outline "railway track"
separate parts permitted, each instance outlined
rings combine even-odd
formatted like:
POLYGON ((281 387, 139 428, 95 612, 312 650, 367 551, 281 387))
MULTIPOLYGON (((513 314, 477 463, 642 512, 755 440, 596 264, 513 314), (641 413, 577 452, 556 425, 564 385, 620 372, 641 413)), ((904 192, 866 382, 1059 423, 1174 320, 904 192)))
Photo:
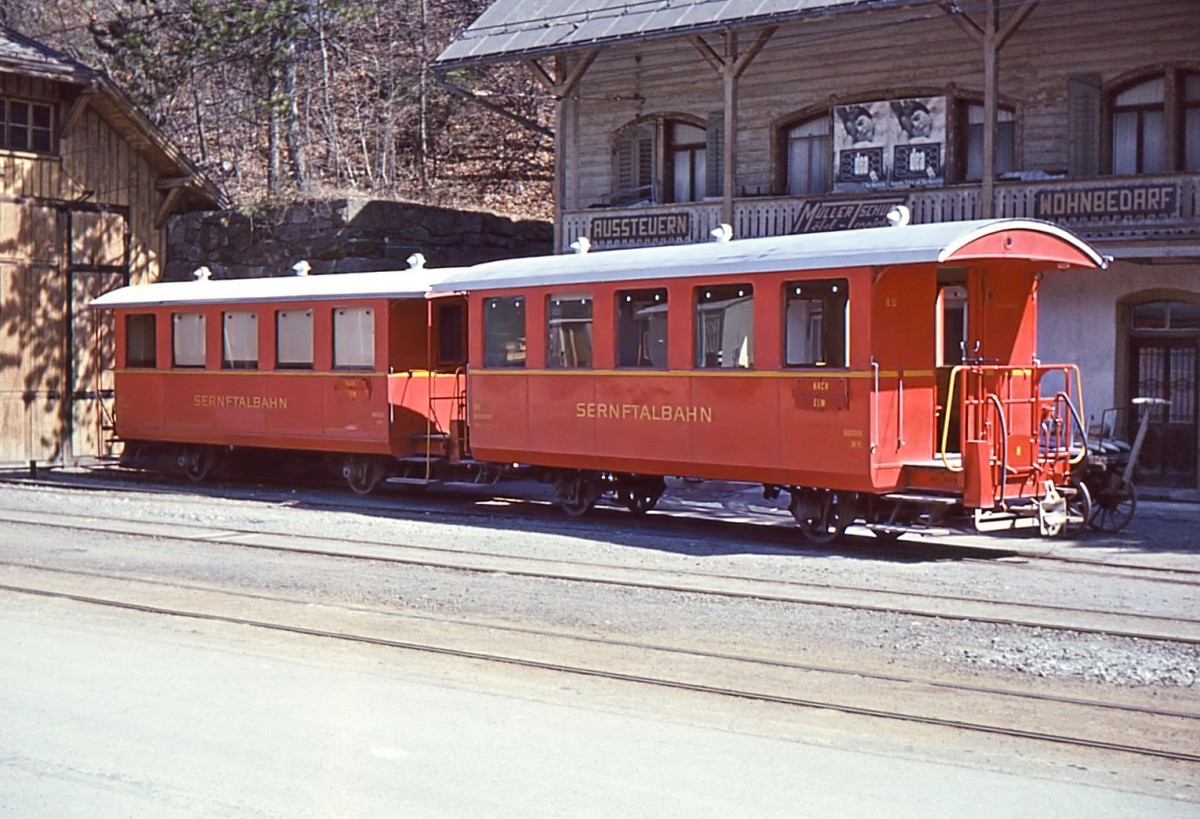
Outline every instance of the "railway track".
POLYGON ((522 668, 540 672, 582 676, 791 708, 832 711, 857 717, 895 721, 1187 763, 1200 763, 1200 712, 1156 708, 976 685, 916 676, 799 663, 768 658, 485 623, 416 616, 359 607, 348 608, 259 594, 255 595, 99 573, 66 572, 7 565, 0 589, 8 594, 38 596, 156 616, 208 621, 246 628, 522 668), (1005 714, 1004 720, 980 718, 980 714, 1005 714), (883 708, 877 703, 903 703, 903 707, 883 708))
POLYGON ((318 537, 266 529, 139 521, 93 515, 66 520, 57 514, 0 509, 0 519, 11 524, 90 532, 292 554, 363 560, 435 569, 515 576, 541 580, 564 581, 798 605, 819 606, 922 617, 1196 645, 1200 645, 1200 620, 1108 611, 1078 607, 983 600, 957 595, 888 590, 843 584, 807 582, 678 569, 660 570, 603 562, 540 558, 422 543, 373 542, 322 535, 318 537))
POLYGON ((1200 587, 1200 569, 1182 566, 1156 567, 1122 558, 1103 558, 1047 552, 1039 540, 1032 547, 1022 545, 1020 538, 993 537, 989 546, 961 545, 952 539, 926 538, 882 545, 871 535, 849 536, 830 546, 814 546, 803 541, 795 530, 789 514, 759 515, 752 521, 733 521, 676 509, 635 518, 637 527, 631 527, 629 513, 623 509, 599 507, 590 519, 566 518, 546 500, 500 493, 475 499, 488 505, 481 512, 460 496, 421 497, 408 491, 399 503, 396 496, 338 497, 341 492, 322 492, 320 487, 306 487, 309 496, 299 500, 293 490, 239 484, 198 486, 194 484, 163 483, 160 477, 135 470, 106 468, 80 476, 56 476, 50 480, 0 473, 0 485, 89 492, 124 491, 135 485, 141 494, 170 494, 179 502, 211 504, 210 487, 219 486, 222 494, 259 502, 300 505, 309 510, 374 514, 397 520, 426 520, 431 513, 453 515, 453 522, 490 521, 497 519, 552 519, 556 527, 583 534, 612 532, 614 527, 646 533, 664 531, 723 544, 726 534, 784 550, 811 553, 845 553, 886 558, 940 559, 1108 577, 1121 577, 1143 581, 1200 587), (180 494, 192 493, 193 500, 177 500, 180 494))

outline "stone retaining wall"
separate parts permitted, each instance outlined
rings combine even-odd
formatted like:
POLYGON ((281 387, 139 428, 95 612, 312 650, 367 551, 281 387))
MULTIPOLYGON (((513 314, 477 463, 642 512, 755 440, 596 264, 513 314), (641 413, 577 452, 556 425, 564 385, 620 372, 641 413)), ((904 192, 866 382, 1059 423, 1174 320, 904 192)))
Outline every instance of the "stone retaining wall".
POLYGON ((216 278, 239 278, 293 274, 292 266, 303 259, 309 263, 313 274, 408 268, 407 258, 419 251, 430 267, 467 265, 495 259, 549 254, 552 250, 553 227, 550 222, 511 219, 482 212, 460 211, 408 203, 352 199, 298 203, 254 213, 233 211, 183 214, 173 217, 168 230, 168 260, 163 277, 167 280, 189 280, 197 267, 207 266, 216 278))

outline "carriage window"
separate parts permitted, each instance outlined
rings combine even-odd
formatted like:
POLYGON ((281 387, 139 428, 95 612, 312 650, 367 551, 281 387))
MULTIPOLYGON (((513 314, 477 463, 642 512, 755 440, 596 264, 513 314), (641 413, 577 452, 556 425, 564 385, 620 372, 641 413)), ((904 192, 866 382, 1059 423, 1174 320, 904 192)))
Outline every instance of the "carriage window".
POLYGON ((313 310, 279 310, 276 315, 276 364, 278 369, 312 369, 314 360, 313 349, 313 310))
POLYGON ((173 367, 203 367, 205 363, 205 314, 196 312, 192 313, 173 313, 173 367))
POLYGON ((223 355, 222 368, 227 369, 256 369, 258 365, 258 331, 257 312, 225 312, 223 316, 223 355))
POLYGON ((334 311, 333 334, 333 364, 336 369, 373 369, 375 360, 375 338, 374 311, 370 308, 341 308, 334 311))
POLYGON ((696 288, 696 366, 702 368, 750 368, 753 364, 753 287, 749 283, 696 288))
POLYGON ((526 330, 524 297, 517 296, 484 299, 484 325, 485 367, 524 367, 526 358, 526 330))
POLYGON ((152 314, 135 314, 126 316, 125 329, 125 366, 131 368, 153 368, 157 367, 156 344, 156 316, 152 314))
POLYGON ((616 309, 617 327, 617 367, 648 367, 665 368, 667 364, 667 290, 662 288, 644 290, 622 291, 617 293, 616 309))
POLYGON ((791 282, 785 285, 785 365, 805 367, 848 367, 848 281, 835 280, 791 282))
POLYGON ((561 294, 550 296, 547 303, 547 366, 553 368, 587 368, 592 366, 592 297, 588 294, 561 294))
POLYGON ((463 345, 464 321, 464 307, 460 304, 439 305, 438 314, 438 364, 459 364, 464 360, 463 345))

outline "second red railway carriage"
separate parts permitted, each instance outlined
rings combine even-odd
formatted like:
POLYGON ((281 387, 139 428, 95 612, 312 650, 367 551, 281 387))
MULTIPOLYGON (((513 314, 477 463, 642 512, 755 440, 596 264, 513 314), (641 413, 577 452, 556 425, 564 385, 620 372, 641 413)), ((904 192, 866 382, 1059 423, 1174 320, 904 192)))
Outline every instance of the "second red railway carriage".
POLYGON ((325 276, 164 283, 121 288, 92 301, 92 306, 116 311, 115 429, 125 444, 124 460, 135 463, 175 460, 192 479, 203 479, 217 462, 235 452, 248 453, 263 466, 282 453, 320 453, 333 462, 356 492, 370 492, 383 477, 409 475, 415 481, 427 480, 430 451, 442 452, 451 431, 463 438, 465 300, 457 295, 432 301, 426 297, 433 280, 451 271, 411 270, 325 276))
POLYGON ((177 352, 180 305, 150 296, 160 288, 240 286, 215 282, 129 288, 95 303, 118 308, 118 430, 125 439, 201 445, 283 447, 341 453, 360 490, 384 475, 434 480, 457 474, 493 475, 517 463, 556 483, 559 504, 581 514, 608 490, 636 512, 654 506, 668 475, 762 483, 768 495, 790 494, 792 511, 806 537, 827 541, 855 521, 887 536, 957 518, 984 528, 1028 523, 1051 535, 1087 512, 1068 475, 1083 430, 1078 373, 1074 367, 1037 360, 1037 284, 1045 269, 1101 267, 1105 260, 1073 235, 1045 222, 986 220, 509 260, 403 279, 404 274, 360 274, 358 293, 352 276, 312 277, 289 297, 273 292, 247 298, 272 319, 256 324, 261 356, 253 369, 232 370, 224 358, 233 299, 206 301, 207 352, 190 379, 171 358, 177 352), (311 388, 290 386, 281 358, 280 312, 319 302, 377 327, 372 353, 360 344, 356 372, 339 364, 337 314, 315 320, 311 388), (156 363, 149 373, 129 364, 136 315, 157 315, 156 363), (251 384, 262 405, 228 404, 232 383, 251 384), (465 370, 450 339, 468 339, 465 370), (303 292, 315 282, 329 291, 323 296, 303 292))

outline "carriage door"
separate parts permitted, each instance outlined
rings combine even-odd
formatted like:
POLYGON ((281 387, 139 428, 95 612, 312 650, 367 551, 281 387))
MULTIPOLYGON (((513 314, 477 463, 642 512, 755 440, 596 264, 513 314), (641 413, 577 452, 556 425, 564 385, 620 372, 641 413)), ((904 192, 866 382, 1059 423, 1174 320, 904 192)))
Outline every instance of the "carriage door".
POLYGON ((69 211, 71 353, 69 379, 71 386, 71 430, 65 453, 68 460, 113 455, 113 382, 115 361, 114 312, 89 310, 87 304, 97 296, 128 283, 129 268, 127 208, 98 209, 69 211))
MULTIPOLYGON (((1200 370, 1200 307, 1180 302, 1154 302, 1134 307, 1130 339, 1130 397, 1150 397, 1163 398, 1171 402, 1169 406, 1156 409, 1139 460, 1138 478, 1148 484, 1166 486, 1195 486, 1197 478, 1198 419, 1196 411, 1200 370)), ((1126 433, 1132 442, 1137 427, 1137 416, 1131 412, 1126 433)))

